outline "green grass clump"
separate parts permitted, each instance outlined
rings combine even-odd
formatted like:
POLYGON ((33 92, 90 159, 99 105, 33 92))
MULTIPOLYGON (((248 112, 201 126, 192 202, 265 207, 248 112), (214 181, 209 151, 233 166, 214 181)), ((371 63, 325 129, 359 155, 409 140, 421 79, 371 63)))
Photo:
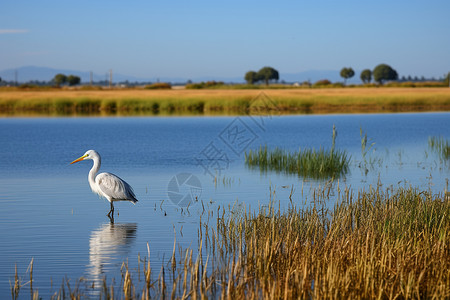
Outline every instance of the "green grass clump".
MULTIPOLYGON (((132 98, 125 98, 117 101, 116 106, 116 110, 123 114, 136 114, 138 113, 155 114, 159 111, 159 103, 155 101, 143 101, 142 99, 132 98)), ((108 106, 103 109, 108 110, 108 106)), ((114 103, 111 101, 110 106, 114 103)))
POLYGON ((326 150, 322 148, 318 150, 312 149, 301 149, 297 152, 290 152, 277 147, 269 151, 267 146, 260 146, 259 150, 251 151, 245 153, 245 162, 248 167, 259 167, 260 170, 265 172, 270 171, 282 172, 286 174, 296 174, 303 177, 317 179, 338 178, 346 174, 349 169, 350 160, 346 152, 335 149, 335 142, 337 135, 337 130, 333 124, 332 141, 332 146, 330 150, 326 150))
POLYGON ((301 149, 297 152, 290 152, 277 147, 269 151, 266 144, 264 147, 262 146, 256 151, 251 150, 245 154, 245 161, 248 167, 258 167, 263 171, 273 171, 282 172, 288 174, 296 174, 303 177, 317 179, 334 178, 338 178, 346 174, 349 169, 349 159, 345 151, 333 150, 326 150, 322 148, 317 150, 313 149, 301 149))

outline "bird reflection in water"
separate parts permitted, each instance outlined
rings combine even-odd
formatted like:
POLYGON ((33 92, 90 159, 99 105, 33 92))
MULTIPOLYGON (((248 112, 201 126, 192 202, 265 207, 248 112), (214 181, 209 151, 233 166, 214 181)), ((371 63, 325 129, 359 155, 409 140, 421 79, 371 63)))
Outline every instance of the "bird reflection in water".
POLYGON ((136 238, 137 224, 135 223, 122 224, 108 223, 104 223, 97 229, 92 232, 89 242, 89 264, 87 267, 87 279, 91 282, 94 289, 94 294, 101 287, 105 276, 110 271, 114 271, 119 270, 122 263, 128 256, 132 244, 136 238))

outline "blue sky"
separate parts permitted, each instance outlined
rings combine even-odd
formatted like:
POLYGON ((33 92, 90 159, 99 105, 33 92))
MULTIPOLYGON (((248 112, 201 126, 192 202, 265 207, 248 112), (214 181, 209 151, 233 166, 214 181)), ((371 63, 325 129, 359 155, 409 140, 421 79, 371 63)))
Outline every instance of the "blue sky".
POLYGON ((147 78, 168 77, 196 78, 201 76, 224 77, 242 76, 249 70, 256 70, 267 65, 276 68, 282 78, 284 73, 293 73, 311 70, 339 70, 345 66, 355 70, 372 69, 379 63, 388 63, 401 75, 440 77, 450 70, 450 0, 424 0, 334 1, 330 0, 306 1, 157 1, 103 1, 97 0, 83 1, 0 1, 0 70, 30 65, 92 72, 102 74, 111 69, 118 73, 147 78))

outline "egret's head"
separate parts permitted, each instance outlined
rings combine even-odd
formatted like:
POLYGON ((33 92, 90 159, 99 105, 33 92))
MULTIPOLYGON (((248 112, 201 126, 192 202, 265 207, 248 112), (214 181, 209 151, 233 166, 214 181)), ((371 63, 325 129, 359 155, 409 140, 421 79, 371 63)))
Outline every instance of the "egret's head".
POLYGON ((94 159, 94 157, 99 157, 98 153, 94 150, 87 150, 85 154, 72 162, 69 164, 72 164, 83 160, 94 159))

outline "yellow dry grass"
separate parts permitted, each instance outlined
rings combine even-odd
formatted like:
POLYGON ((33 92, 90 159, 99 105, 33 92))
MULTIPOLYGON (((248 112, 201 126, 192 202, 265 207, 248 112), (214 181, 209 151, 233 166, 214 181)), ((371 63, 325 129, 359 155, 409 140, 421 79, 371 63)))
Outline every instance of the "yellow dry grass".
MULTIPOLYGON (((326 187, 315 189, 313 198, 309 204, 291 200, 289 208, 283 211, 272 201, 277 193, 271 191, 269 205, 262 205, 256 211, 239 204, 227 207, 220 206, 213 210, 203 210, 197 231, 198 245, 185 249, 177 246, 176 235, 171 257, 150 266, 150 247, 147 243, 148 258, 139 256, 137 270, 128 265, 128 259, 120 269, 122 279, 113 280, 110 286, 104 277, 103 283, 96 287, 99 299, 231 299, 450 299, 450 262, 449 258, 450 200, 442 194, 434 194, 412 188, 382 191, 380 185, 355 194, 347 188, 335 190, 331 184, 326 187), (336 202, 333 208, 328 208, 327 204, 333 198, 336 202)), ((89 280, 82 278, 77 281, 66 279, 53 299, 66 299, 65 295, 70 295, 69 299, 82 299, 94 289, 94 284, 89 280)), ((18 299, 23 284, 16 268, 11 287, 12 299, 18 299)), ((39 290, 29 288, 31 299, 39 298, 39 290)), ((30 282, 33 282, 33 260, 30 264, 30 282)))
POLYGON ((89 98, 99 98, 118 99, 127 97, 134 98, 152 98, 156 97, 171 98, 176 97, 183 98, 190 97, 202 98, 231 96, 229 97, 255 96, 262 92, 269 96, 278 97, 309 97, 313 96, 336 97, 348 96, 351 97, 382 97, 401 96, 405 97, 430 96, 450 96, 450 88, 343 88, 313 89, 300 88, 296 89, 235 89, 202 89, 196 90, 182 89, 160 90, 128 89, 83 90, 73 89, 30 90, 16 90, 0 89, 0 99, 10 98, 27 99, 35 99, 61 97, 72 98, 86 97, 89 98))
POLYGON ((16 90, 0 89, 0 113, 7 114, 19 114, 25 112, 32 112, 40 114, 68 114, 80 112, 91 114, 126 114, 177 113, 185 114, 198 113, 202 114, 217 113, 231 114, 248 112, 256 99, 262 95, 283 113, 375 112, 396 111, 446 111, 450 109, 450 88, 345 88, 311 89, 300 88, 296 89, 259 89, 255 90, 221 89, 185 90, 181 89, 161 90, 128 89, 112 90, 85 90, 69 89, 55 90, 16 90))

